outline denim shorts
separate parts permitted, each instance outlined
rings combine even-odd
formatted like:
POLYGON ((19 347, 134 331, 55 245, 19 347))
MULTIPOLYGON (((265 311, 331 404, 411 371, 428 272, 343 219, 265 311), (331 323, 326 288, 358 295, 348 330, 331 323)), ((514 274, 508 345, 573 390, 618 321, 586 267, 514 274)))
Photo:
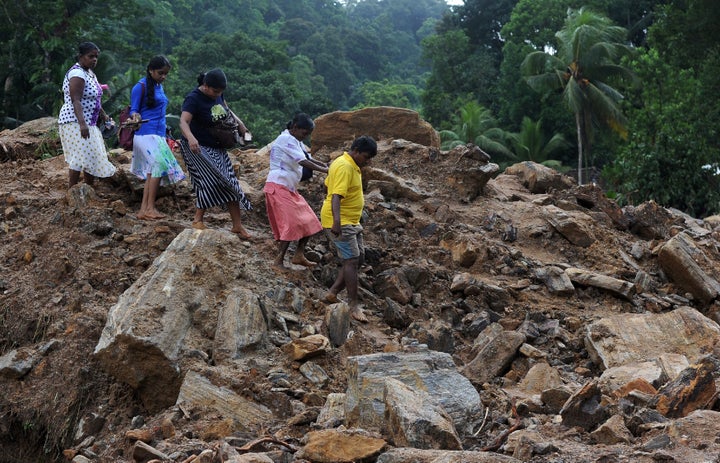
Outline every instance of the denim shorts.
POLYGON ((338 256, 343 260, 364 257, 363 226, 359 225, 345 225, 341 226, 341 232, 340 236, 335 236, 329 228, 324 229, 325 233, 328 238, 336 247, 338 256))

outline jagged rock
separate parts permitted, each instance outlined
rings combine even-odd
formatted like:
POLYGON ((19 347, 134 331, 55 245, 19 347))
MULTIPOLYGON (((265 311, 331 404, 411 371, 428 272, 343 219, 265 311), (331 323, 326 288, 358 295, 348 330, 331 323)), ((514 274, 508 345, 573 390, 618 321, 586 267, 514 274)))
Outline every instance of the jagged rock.
POLYGON ((544 362, 539 362, 530 368, 523 379, 517 384, 517 389, 527 394, 539 394, 545 390, 559 387, 564 384, 561 376, 557 369, 544 362))
POLYGON ((541 402, 545 405, 547 412, 556 414, 559 413, 563 406, 572 395, 572 391, 566 386, 559 386, 543 390, 540 395, 541 402))
POLYGON ((545 206, 545 216, 548 222, 564 237, 572 244, 582 247, 588 247, 594 243, 596 239, 591 229, 592 219, 585 213, 573 211, 564 211, 555 206, 545 206))
POLYGON ((401 304, 408 304, 412 299, 413 291, 402 269, 398 268, 392 268, 379 273, 375 279, 374 289, 377 295, 383 298, 389 298, 401 304))
POLYGON ((453 170, 447 177, 448 186, 452 187, 455 191, 457 195, 465 201, 472 201, 483 194, 485 187, 490 180, 497 176, 500 170, 499 166, 494 163, 488 163, 479 165, 467 166, 453 170))
POLYGON ((69 189, 66 194, 66 198, 69 207, 83 209, 87 207, 91 203, 98 200, 98 198, 94 188, 84 183, 78 183, 69 189))
POLYGON ((453 262, 462 267, 468 268, 475 264, 478 259, 482 259, 486 253, 485 247, 470 237, 460 237, 459 239, 447 240, 443 240, 440 245, 449 250, 450 250, 453 262))
POLYGON ((225 461, 224 463, 274 463, 274 460, 270 456, 260 453, 246 453, 241 455, 235 456, 225 461))
POLYGON ((385 382, 383 397, 385 409, 385 431, 395 446, 428 449, 441 449, 458 450, 462 449, 462 445, 451 418, 444 409, 431 399, 427 393, 421 390, 414 390, 397 380, 389 377, 385 382))
POLYGON ((433 320, 428 324, 422 323, 412 323, 405 332, 407 336, 415 339, 420 343, 428 346, 428 348, 435 351, 444 352, 452 354, 454 351, 454 340, 452 328, 444 322, 440 320, 433 320))
POLYGON ((0 378, 16 379, 20 379, 29 373, 32 369, 43 357, 46 354, 59 345, 57 340, 47 342, 35 349, 34 348, 26 347, 12 350, 1 356, 0 357, 0 378))
POLYGON ((501 312, 510 305, 513 298, 507 289, 497 286, 483 281, 468 273, 461 273, 454 276, 450 287, 451 292, 461 292, 466 296, 483 295, 483 299, 491 309, 501 312))
POLYGON ((383 453, 377 458, 377 463, 520 463, 521 460, 491 452, 471 451, 426 450, 407 448, 395 448, 383 453))
POLYGON ((345 411, 346 393, 329 393, 325 403, 321 409, 316 421, 317 426, 324 428, 335 428, 343 424, 345 420, 345 411))
POLYGON ((412 320, 403 306, 386 296, 385 301, 385 309, 383 313, 383 321, 391 327, 398 329, 404 329, 408 327, 412 320))
POLYGON ((144 463, 154 459, 157 459, 161 461, 165 461, 170 460, 169 456, 142 441, 138 440, 135 443, 132 449, 132 458, 134 462, 144 463))
POLYGON ((379 190, 383 197, 387 199, 406 199, 412 201, 420 201, 431 196, 431 193, 423 191, 417 186, 382 169, 368 165, 363 171, 363 181, 367 184, 366 191, 379 190))
POLYGON ((325 353, 330 350, 330 341, 325 336, 318 334, 292 340, 281 348, 293 361, 305 360, 325 353))
POLYGON ((569 268, 564 271, 570 280, 574 283, 586 286, 590 286, 605 290, 630 301, 635 291, 634 284, 623 280, 584 270, 575 268, 569 268))
POLYGON ((654 360, 667 353, 683 354, 690 362, 696 362, 720 340, 720 327, 694 309, 686 306, 672 312, 660 314, 622 314, 605 318, 588 325, 586 329, 585 343, 592 360, 604 369, 629 363, 654 360))
POLYGON ((308 361, 300 366, 299 371, 310 381, 317 386, 322 387, 326 385, 329 381, 329 377, 325 371, 318 365, 312 361, 308 361))
POLYGON ((594 431, 590 435, 594 441, 600 444, 610 445, 622 443, 631 443, 633 440, 633 436, 625 425, 623 418, 619 415, 614 415, 602 424, 594 431))
POLYGON ((597 381, 590 381, 572 395, 567 401, 560 412, 563 425, 568 426, 578 426, 583 428, 587 431, 591 431, 598 425, 606 420, 609 415, 608 409, 602 405, 602 401, 601 392, 599 387, 597 381))
MULTIPOLYGON (((505 371, 509 366, 515 356, 519 347, 525 342, 526 338, 523 334, 513 331, 500 331, 490 335, 484 342, 474 345, 478 352, 472 360, 462 368, 462 374, 475 384, 482 384, 491 380, 505 371)), ((481 335, 492 332, 493 330, 492 326, 498 324, 493 324, 481 333, 481 335)))
POLYGON ((575 290, 571 280, 565 272, 561 268, 554 266, 546 266, 536 270, 535 276, 545 284, 551 294, 562 295, 566 296, 569 295, 574 294, 575 290))
POLYGON ((431 351, 421 345, 413 351, 374 354, 348 357, 348 385, 346 393, 346 425, 360 427, 370 430, 380 430, 385 426, 383 397, 384 383, 387 378, 394 378, 420 390, 427 392, 452 418, 456 429, 461 435, 469 430, 470 420, 482 411, 479 394, 468 380, 458 373, 454 362, 449 354, 431 351))
POLYGON ((532 457, 533 447, 547 440, 541 433, 535 430, 522 429, 513 432, 508 436, 507 440, 502 449, 505 453, 512 454, 514 458, 517 458, 521 461, 527 461, 532 457))
POLYGON ((417 112, 407 109, 391 107, 369 107, 354 111, 337 111, 319 116, 314 120, 315 124, 312 140, 312 155, 322 150, 328 150, 349 149, 350 143, 358 136, 363 134, 371 136, 376 140, 383 140, 404 139, 428 147, 440 148, 440 138, 438 132, 428 123, 420 118, 417 112))
POLYGON ((652 200, 641 204, 636 207, 632 206, 628 206, 624 208, 625 215, 629 218, 630 222, 629 227, 631 232, 643 239, 647 240, 660 239, 666 239, 669 235, 669 225, 672 220, 670 213, 652 200))
POLYGON ((517 176, 525 187, 532 193, 546 193, 552 190, 564 190, 576 185, 576 182, 571 178, 541 164, 530 161, 525 161, 505 168, 505 174, 517 176))
POLYGON ((720 412, 713 410, 697 410, 684 417, 672 421, 667 428, 668 435, 675 440, 684 440, 696 443, 707 443, 714 442, 720 434, 720 412))
POLYGON ((296 454, 295 458, 303 458, 318 463, 351 463, 357 461, 365 461, 380 454, 387 444, 383 439, 358 432, 337 430, 310 431, 305 437, 306 443, 296 454))
POLYGON ((716 279, 709 275, 696 263, 695 259, 705 262, 709 262, 707 258, 686 233, 679 233, 667 242, 660 250, 658 257, 658 261, 667 275, 679 286, 690 293, 703 304, 706 305, 717 298, 720 293, 720 284, 716 279))
POLYGON ((177 397, 177 405, 186 407, 191 406, 202 407, 218 411, 224 416, 233 420, 238 429, 250 429, 254 426, 266 425, 273 417, 270 410, 235 393, 229 389, 221 386, 217 386, 201 374, 190 370, 185 376, 182 386, 177 397))
POLYGON ((325 317, 325 324, 327 327, 329 340, 333 346, 338 347, 343 345, 346 341, 351 327, 349 304, 342 302, 329 305, 326 310, 325 317))
POLYGON ((602 374, 599 379, 600 386, 603 391, 607 393, 613 393, 625 386, 633 380, 642 379, 651 385, 656 388, 661 386, 668 379, 658 362, 654 361, 647 362, 637 362, 629 363, 619 366, 607 368, 602 374))
POLYGON ((653 403, 657 411, 670 418, 684 417, 695 410, 705 408, 715 401, 716 387, 715 380, 713 375, 718 371, 719 361, 712 357, 705 357, 698 363, 687 368, 675 379, 665 384, 659 391, 653 403))
POLYGON ((227 360, 237 359, 245 349, 260 345, 267 340, 268 328, 268 317, 259 301, 258 297, 249 290, 244 288, 234 288, 228 296, 225 303, 219 310, 217 329, 214 338, 214 346, 213 357, 218 363, 227 360))

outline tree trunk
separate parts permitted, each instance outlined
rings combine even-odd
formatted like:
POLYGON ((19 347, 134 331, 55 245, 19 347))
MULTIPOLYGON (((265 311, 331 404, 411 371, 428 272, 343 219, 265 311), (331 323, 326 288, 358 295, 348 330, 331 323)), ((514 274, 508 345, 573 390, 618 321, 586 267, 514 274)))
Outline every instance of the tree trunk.
POLYGON ((582 171, 583 149, 583 142, 581 120, 581 115, 579 111, 575 114, 578 145, 578 184, 582 185, 582 171))

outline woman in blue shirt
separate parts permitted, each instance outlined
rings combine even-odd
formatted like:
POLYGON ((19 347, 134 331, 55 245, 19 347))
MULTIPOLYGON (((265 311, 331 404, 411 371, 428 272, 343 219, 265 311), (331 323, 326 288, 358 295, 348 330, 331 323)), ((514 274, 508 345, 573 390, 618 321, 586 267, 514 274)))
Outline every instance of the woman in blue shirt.
POLYGON ((164 92, 162 84, 172 67, 165 56, 155 56, 150 61, 146 69, 146 75, 131 90, 131 105, 129 123, 139 124, 139 128, 134 132, 131 170, 134 175, 146 181, 141 206, 136 218, 143 220, 156 220, 166 217, 156 207, 155 202, 160 185, 175 184, 186 177, 166 141, 166 109, 169 101, 164 92), (140 123, 141 119, 148 122, 140 123))

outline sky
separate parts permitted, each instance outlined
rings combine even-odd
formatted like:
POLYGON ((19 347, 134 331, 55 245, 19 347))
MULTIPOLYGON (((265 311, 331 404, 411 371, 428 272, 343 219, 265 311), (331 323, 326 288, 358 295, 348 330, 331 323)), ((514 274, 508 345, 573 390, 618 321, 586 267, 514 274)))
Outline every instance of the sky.
POLYGON ((463 0, 446 0, 446 3, 449 5, 461 5, 463 4, 463 0))

